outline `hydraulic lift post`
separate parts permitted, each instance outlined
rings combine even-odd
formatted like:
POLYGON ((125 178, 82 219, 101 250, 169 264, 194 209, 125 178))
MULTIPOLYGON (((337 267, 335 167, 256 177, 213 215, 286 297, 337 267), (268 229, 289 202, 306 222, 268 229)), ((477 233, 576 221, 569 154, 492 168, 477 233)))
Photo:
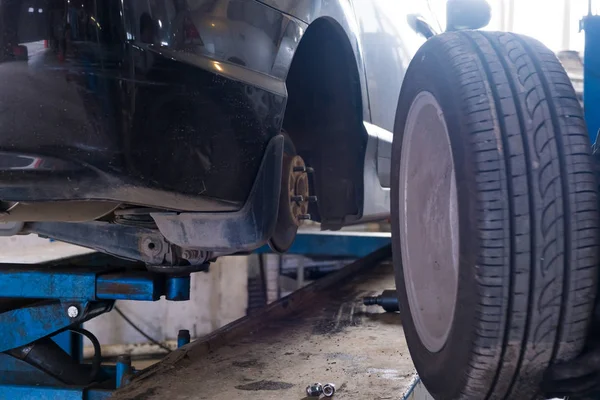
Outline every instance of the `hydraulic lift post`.
MULTIPOLYGON (((116 367, 104 367, 100 365, 100 353, 93 364, 81 364, 78 359, 49 338, 70 330, 90 337, 94 344, 95 338, 88 332, 78 328, 83 322, 111 310, 116 300, 156 301, 162 297, 172 301, 189 301, 190 285, 190 275, 170 276, 152 273, 142 270, 125 270, 121 268, 91 268, 67 266, 40 266, 32 271, 31 266, 3 264, 0 269, 0 324, 2 331, 0 338, 0 399, 32 398, 81 399, 99 400, 110 397, 114 390, 125 384, 133 373, 130 356, 119 357, 116 367)), ((99 345, 94 347, 99 352, 99 345)))

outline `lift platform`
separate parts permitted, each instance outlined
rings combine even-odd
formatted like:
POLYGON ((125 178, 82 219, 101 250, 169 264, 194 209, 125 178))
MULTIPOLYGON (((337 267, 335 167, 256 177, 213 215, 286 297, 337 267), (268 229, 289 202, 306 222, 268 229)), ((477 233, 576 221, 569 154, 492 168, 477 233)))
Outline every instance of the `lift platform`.
POLYGON ((111 367, 102 366, 100 358, 100 345, 92 333, 80 327, 86 321, 111 310, 116 300, 156 301, 162 297, 174 301, 184 301, 189 299, 190 275, 171 276, 156 274, 145 271, 144 266, 99 256, 94 266, 94 257, 87 256, 85 266, 79 265, 73 259, 37 265, 0 264, 0 390, 0 399, 26 399, 101 400, 109 398, 114 390, 126 382, 125 375, 132 372, 130 359, 124 358, 111 367), (81 362, 81 348, 71 334, 86 336, 92 341, 97 355, 91 364, 81 362))
POLYGON ((390 246, 386 246, 326 277, 270 305, 264 310, 237 321, 168 355, 163 361, 135 376, 129 384, 116 392, 113 399, 163 399, 167 398, 188 399, 303 399, 306 395, 306 387, 316 382, 335 384, 337 399, 404 399, 419 400, 431 399, 416 380, 416 375, 403 334, 399 313, 387 313, 379 306, 364 306, 361 299, 395 287, 390 246))

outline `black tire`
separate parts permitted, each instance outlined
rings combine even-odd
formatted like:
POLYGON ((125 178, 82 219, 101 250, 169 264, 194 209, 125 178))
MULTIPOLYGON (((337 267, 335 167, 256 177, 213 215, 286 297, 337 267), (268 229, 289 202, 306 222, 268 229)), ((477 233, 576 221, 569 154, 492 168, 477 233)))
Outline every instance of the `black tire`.
MULTIPOLYGON (((539 385, 547 366, 576 357, 586 340, 596 294, 600 242, 597 181, 593 172, 590 144, 580 105, 569 79, 554 54, 539 42, 530 38, 508 33, 466 31, 446 33, 430 39, 416 54, 406 74, 397 110, 392 159, 392 211, 394 264, 403 325, 410 352, 422 381, 435 399, 530 399, 539 397, 539 385), (443 111, 453 160, 456 182, 459 248, 456 306, 447 337, 440 351, 429 351, 417 332, 409 304, 405 278, 400 239, 400 197, 401 153, 409 110, 416 96, 423 91, 432 93, 443 111)), ((420 154, 422 163, 436 162, 429 154, 420 154)))

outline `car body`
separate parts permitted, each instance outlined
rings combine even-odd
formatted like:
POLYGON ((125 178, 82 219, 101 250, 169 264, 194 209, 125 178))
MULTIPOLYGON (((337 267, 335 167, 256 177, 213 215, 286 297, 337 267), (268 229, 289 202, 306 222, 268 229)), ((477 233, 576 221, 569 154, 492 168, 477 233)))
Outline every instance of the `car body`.
POLYGON ((255 249, 271 238, 276 221, 281 175, 282 131, 291 139, 299 155, 316 171, 309 187, 319 200, 308 208, 310 213, 326 230, 389 217, 390 155, 397 101, 405 70, 416 50, 440 28, 427 1, 347 0, 156 0, 152 1, 6 0, 0 4, 1 49, 0 80, 3 89, 0 95, 0 197, 3 207, 4 235, 32 232, 154 264, 175 265, 186 248, 196 255, 196 263, 213 254, 226 254, 255 249), (153 243, 150 250, 142 243, 153 243))

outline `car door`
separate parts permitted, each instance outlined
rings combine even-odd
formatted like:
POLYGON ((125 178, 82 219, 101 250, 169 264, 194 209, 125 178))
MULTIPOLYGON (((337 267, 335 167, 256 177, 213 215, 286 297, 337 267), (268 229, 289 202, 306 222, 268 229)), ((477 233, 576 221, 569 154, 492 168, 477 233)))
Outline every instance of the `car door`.
POLYGON ((368 95, 372 125, 366 124, 369 134, 378 137, 377 156, 377 168, 380 182, 383 187, 390 187, 391 145, 398 98, 406 70, 414 54, 429 37, 440 32, 440 27, 427 0, 352 0, 360 31, 361 46, 367 79, 368 95))

